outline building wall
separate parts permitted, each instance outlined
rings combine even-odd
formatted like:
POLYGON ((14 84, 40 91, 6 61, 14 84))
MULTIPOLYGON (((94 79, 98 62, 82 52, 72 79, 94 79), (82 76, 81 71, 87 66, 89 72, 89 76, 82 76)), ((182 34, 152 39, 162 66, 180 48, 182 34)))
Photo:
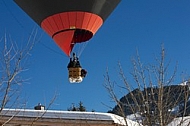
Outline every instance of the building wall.
POLYGON ((123 118, 116 115, 107 113, 89 112, 81 112, 65 111, 61 111, 41 110, 36 110, 18 109, 4 109, 0 114, 0 124, 6 126, 27 126, 31 125, 38 126, 122 126, 123 122, 123 118))

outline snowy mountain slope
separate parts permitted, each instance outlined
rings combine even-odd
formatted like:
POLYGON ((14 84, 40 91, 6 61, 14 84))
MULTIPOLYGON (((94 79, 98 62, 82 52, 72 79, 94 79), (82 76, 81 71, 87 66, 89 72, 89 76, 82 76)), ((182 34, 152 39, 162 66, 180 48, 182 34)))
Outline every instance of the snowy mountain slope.
POLYGON ((186 116, 186 117, 181 118, 183 117, 176 118, 169 124, 167 125, 170 126, 190 126, 190 116, 186 116))

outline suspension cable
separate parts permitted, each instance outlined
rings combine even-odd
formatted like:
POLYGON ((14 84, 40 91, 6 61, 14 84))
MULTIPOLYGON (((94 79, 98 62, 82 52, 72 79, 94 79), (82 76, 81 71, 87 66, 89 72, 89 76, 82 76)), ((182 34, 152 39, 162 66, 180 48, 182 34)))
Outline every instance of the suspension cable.
POLYGON ((84 50, 88 44, 88 40, 87 42, 80 43, 80 47, 78 51, 78 56, 79 58, 82 54, 84 50))

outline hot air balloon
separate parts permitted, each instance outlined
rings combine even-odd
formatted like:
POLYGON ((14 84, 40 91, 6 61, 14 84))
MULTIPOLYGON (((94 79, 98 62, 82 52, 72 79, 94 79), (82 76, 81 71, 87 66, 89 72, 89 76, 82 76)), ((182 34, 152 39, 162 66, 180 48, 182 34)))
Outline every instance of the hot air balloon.
POLYGON ((75 44, 85 42, 91 39, 107 18, 119 3, 122 0, 14 0, 33 20, 51 37, 67 56, 71 56, 70 55, 75 44))

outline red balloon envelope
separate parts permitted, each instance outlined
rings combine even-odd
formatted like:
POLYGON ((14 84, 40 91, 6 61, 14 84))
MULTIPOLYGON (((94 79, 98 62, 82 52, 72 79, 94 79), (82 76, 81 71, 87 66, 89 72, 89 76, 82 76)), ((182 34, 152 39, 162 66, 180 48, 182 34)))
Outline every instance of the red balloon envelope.
POLYGON ((85 42, 92 38, 93 36, 101 26, 103 23, 119 3, 122 0, 14 0, 32 19, 48 33, 62 50, 69 56, 74 46, 74 44, 78 43, 85 42))

